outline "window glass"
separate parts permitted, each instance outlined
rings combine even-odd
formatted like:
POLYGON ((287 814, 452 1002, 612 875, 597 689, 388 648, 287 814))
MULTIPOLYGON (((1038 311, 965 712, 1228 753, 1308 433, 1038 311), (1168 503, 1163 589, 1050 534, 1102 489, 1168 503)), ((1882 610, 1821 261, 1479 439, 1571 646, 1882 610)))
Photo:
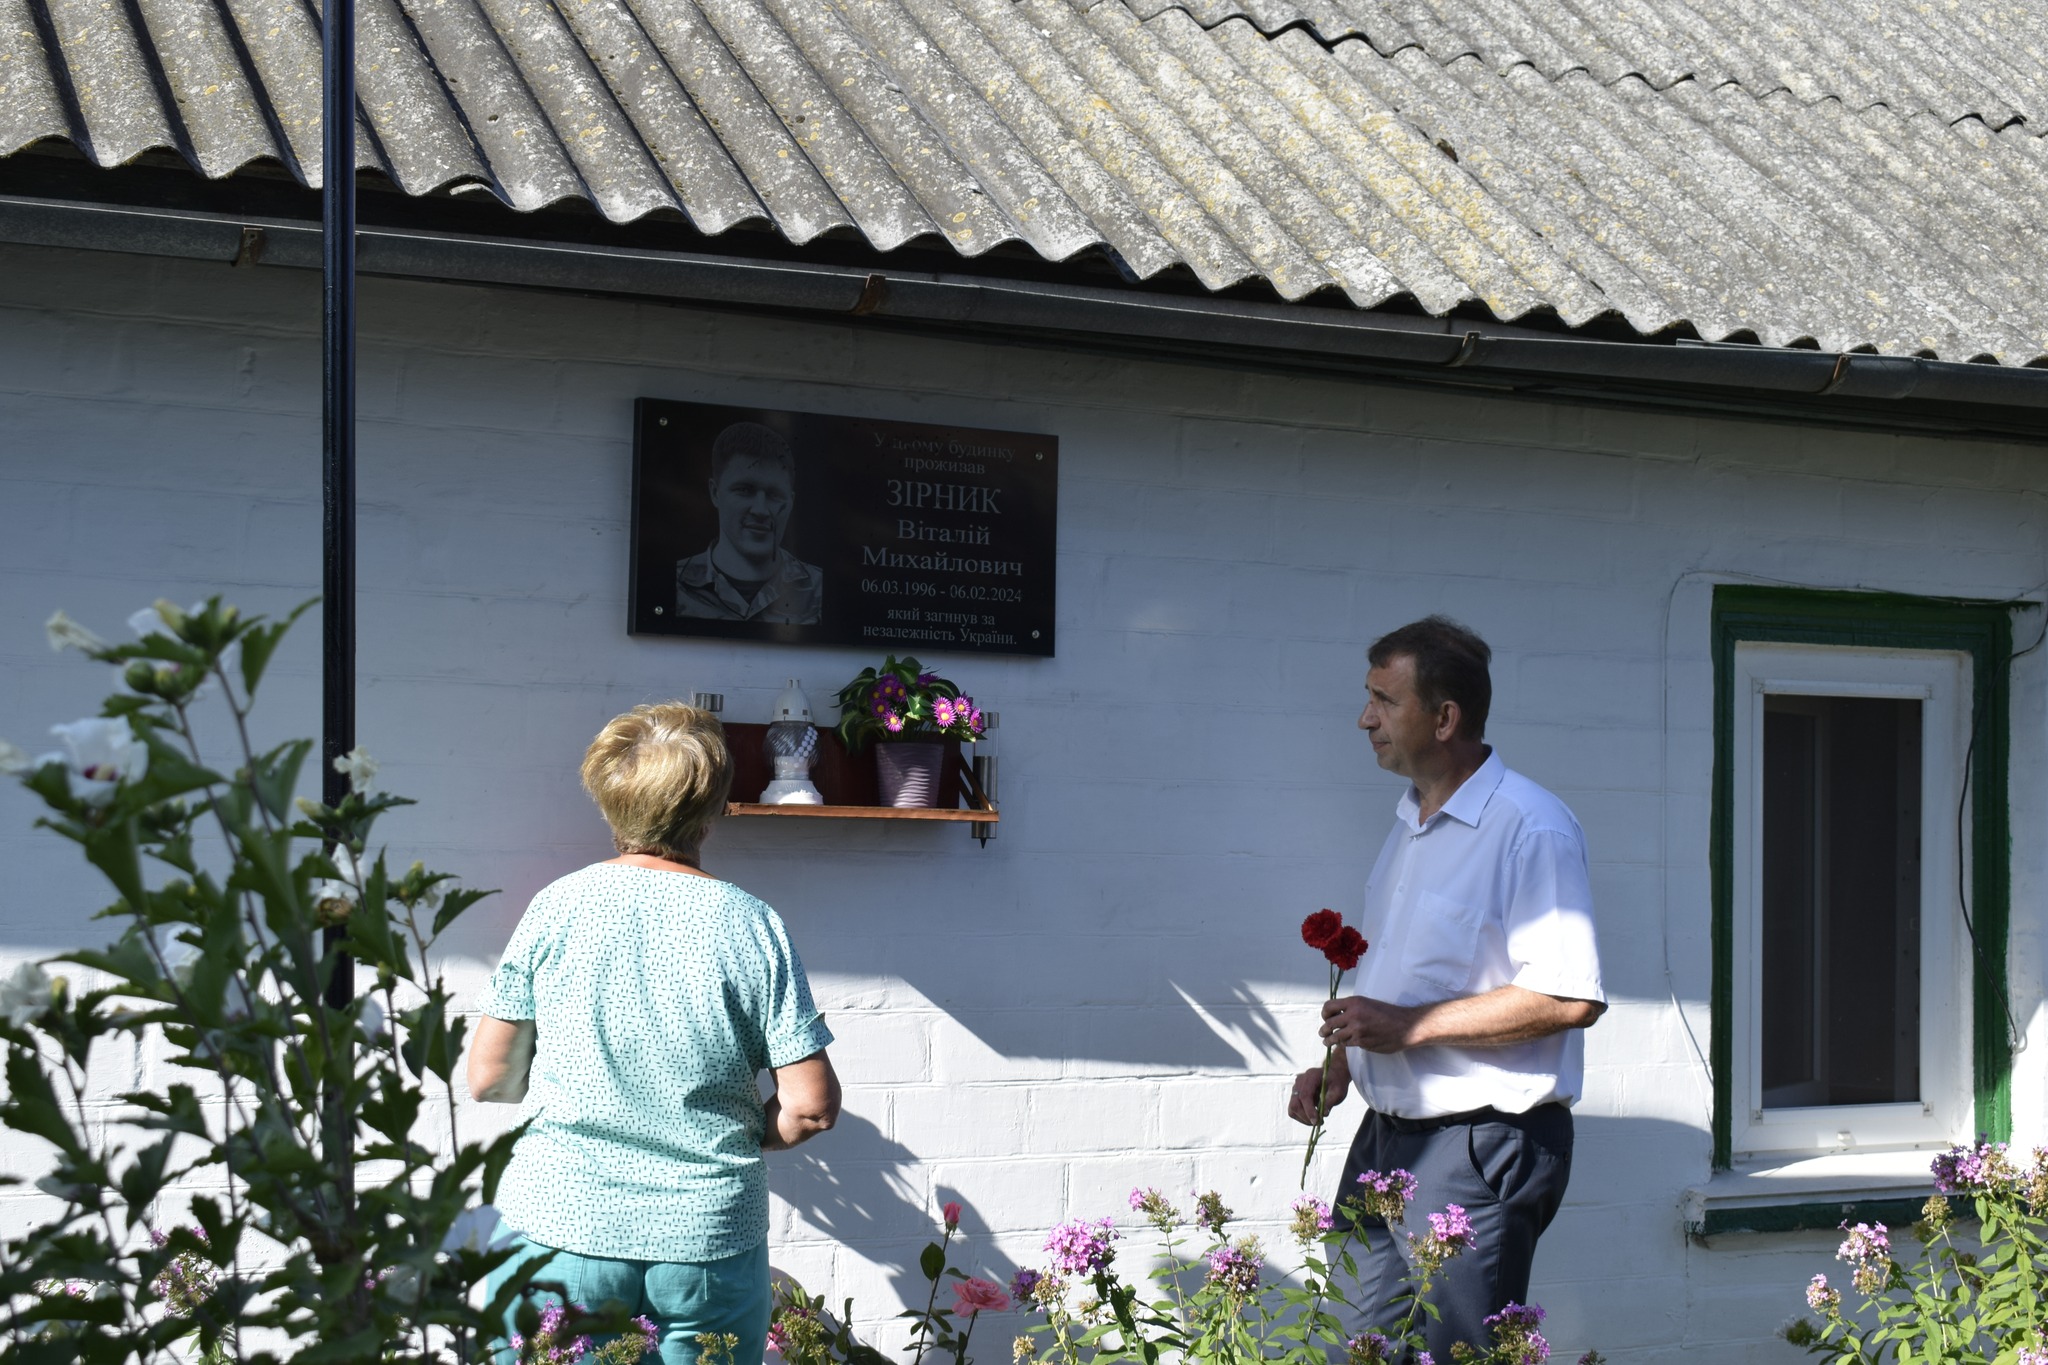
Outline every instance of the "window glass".
POLYGON ((1762 1104, 1766 1109, 1911 1102, 1921 1098, 1921 960, 1922 708, 1920 699, 1771 694, 1763 700, 1760 923, 1762 1104))

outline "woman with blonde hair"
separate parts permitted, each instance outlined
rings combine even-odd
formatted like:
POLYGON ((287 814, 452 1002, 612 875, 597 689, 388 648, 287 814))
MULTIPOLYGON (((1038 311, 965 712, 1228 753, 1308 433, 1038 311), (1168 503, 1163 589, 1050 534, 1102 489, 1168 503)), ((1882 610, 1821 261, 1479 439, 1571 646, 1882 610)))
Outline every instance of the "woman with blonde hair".
POLYGON ((840 1090, 825 1050, 831 1040, 780 918, 768 905, 700 868, 700 846, 727 801, 732 766, 720 725, 708 712, 673 702, 639 707, 607 723, 585 753, 581 779, 611 827, 617 856, 561 878, 534 896, 490 981, 468 1063, 469 1088, 478 1100, 522 1104, 523 1132, 498 1188, 497 1207, 536 1255, 553 1254, 539 1278, 562 1283, 568 1299, 593 1309, 612 1301, 654 1321, 663 1365, 695 1362, 698 1334, 733 1335, 739 1344, 725 1359, 743 1365, 760 1360, 769 1321, 768 1204, 763 1151, 789 1148, 833 1126, 840 1090), (757 1083, 762 1071, 772 1074, 775 1093, 763 1103, 757 1083))

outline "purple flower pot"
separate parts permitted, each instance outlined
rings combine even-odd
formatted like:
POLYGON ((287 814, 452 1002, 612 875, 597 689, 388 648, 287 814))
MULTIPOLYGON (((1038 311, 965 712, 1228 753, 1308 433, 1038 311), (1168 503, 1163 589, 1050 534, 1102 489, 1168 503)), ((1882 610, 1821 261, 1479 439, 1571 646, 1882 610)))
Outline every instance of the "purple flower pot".
POLYGON ((937 806, 946 746, 940 740, 893 740, 876 743, 875 749, 877 778, 881 803, 894 808, 937 806))

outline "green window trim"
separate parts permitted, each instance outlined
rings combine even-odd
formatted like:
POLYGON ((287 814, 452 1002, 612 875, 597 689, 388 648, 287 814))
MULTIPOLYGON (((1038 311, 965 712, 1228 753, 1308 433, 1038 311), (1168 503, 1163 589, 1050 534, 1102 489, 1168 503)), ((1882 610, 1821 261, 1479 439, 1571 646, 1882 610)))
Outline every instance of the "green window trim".
POLYGON ((1975 938, 1971 1005, 1974 1104, 1977 1130, 1995 1141, 2009 1139, 2011 1128, 2011 1050, 2005 1006, 2010 902, 2010 852, 2008 786, 2010 734, 2009 671, 2013 655, 2011 612, 2040 604, 1718 584, 1713 595, 1711 637, 1714 678, 1714 758, 1710 844, 1712 964, 1713 1147, 1716 1168, 1732 1165, 1733 851, 1733 672, 1738 641, 1964 652, 1972 661, 1971 863, 1970 912, 1975 938))
POLYGON ((1731 1232, 1775 1232, 1837 1229, 1842 1223, 1881 1222, 1895 1228, 1909 1227, 1921 1218, 1926 1198, 1925 1194, 1908 1197, 1806 1202, 1711 1209, 1687 1230, 1703 1238, 1731 1232))

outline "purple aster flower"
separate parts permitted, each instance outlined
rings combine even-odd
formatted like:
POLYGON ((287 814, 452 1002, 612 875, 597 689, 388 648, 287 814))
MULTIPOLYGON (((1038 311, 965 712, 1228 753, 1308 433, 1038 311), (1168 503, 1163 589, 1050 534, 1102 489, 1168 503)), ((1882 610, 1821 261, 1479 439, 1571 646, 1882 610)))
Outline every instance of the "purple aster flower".
POLYGON ((891 733, 900 733, 904 728, 904 720, 901 714, 890 712, 884 716, 883 721, 884 728, 891 733))
POLYGON ((933 700, 933 717, 938 727, 942 729, 949 728, 954 724, 955 714, 953 702, 945 697, 938 697, 933 700))
POLYGON ((1091 1275, 1106 1268, 1114 1258, 1112 1243, 1118 1235, 1111 1220, 1105 1218, 1091 1222, 1080 1219, 1070 1220, 1054 1227, 1043 1248, 1051 1255, 1054 1269, 1066 1274, 1091 1275))

